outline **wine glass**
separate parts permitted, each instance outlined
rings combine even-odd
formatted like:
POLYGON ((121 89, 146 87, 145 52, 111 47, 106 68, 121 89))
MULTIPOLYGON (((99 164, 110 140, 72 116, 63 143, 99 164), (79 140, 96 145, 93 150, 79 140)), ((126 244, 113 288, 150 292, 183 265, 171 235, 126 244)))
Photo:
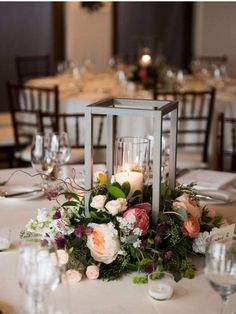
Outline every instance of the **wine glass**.
POLYGON ((22 240, 19 250, 18 267, 18 275, 20 287, 26 292, 25 312, 32 314, 43 314, 47 313, 46 298, 52 290, 56 289, 60 282, 60 278, 61 272, 55 247, 53 242, 43 240, 38 235, 22 240))
POLYGON ((65 132, 56 132, 49 135, 49 142, 48 147, 49 155, 54 165, 54 167, 53 171, 56 178, 58 178, 60 171, 60 167, 64 164, 69 161, 71 154, 71 149, 67 133, 65 132))
POLYGON ((53 170, 53 164, 51 159, 49 155, 48 146, 48 140, 49 140, 47 136, 40 133, 36 133, 33 139, 31 151, 31 163, 33 168, 41 175, 42 181, 42 190, 46 189, 48 184, 47 182, 47 178, 53 170))
POLYGON ((209 238, 207 245, 205 261, 205 268, 204 270, 205 276, 214 290, 220 294, 222 300, 222 304, 221 313, 225 313, 228 301, 229 296, 235 292, 236 292, 236 240, 227 238, 224 238, 220 235, 215 234, 209 238))

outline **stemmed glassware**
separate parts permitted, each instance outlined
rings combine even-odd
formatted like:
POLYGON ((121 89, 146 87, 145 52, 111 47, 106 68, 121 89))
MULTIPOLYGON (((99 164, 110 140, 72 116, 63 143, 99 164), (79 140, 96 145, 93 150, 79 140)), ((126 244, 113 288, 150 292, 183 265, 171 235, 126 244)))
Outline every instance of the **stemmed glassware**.
POLYGON ((50 292, 56 289, 60 282, 61 272, 55 247, 53 243, 48 241, 43 240, 38 236, 23 239, 19 249, 18 270, 18 276, 20 285, 26 293, 27 299, 26 297, 25 313, 36 314, 47 314, 46 299, 50 292))
POLYGON ((221 236, 216 234, 209 238, 207 246, 205 262, 205 267, 204 272, 206 277, 213 289, 219 293, 222 299, 222 303, 221 314, 226 312, 227 305, 229 296, 235 292, 236 292, 236 240, 232 239, 225 239, 221 236))
POLYGON ((67 133, 63 132, 59 133, 56 132, 49 135, 49 139, 48 150, 49 156, 52 161, 54 165, 54 169, 53 171, 56 178, 58 178, 60 171, 60 167, 64 164, 69 161, 71 154, 71 149, 67 133))
POLYGON ((49 155, 48 146, 49 140, 48 136, 44 135, 40 133, 36 133, 33 139, 31 151, 31 163, 33 168, 41 175, 42 179, 42 190, 46 189, 48 184, 47 182, 47 178, 53 170, 53 165, 51 157, 49 155))

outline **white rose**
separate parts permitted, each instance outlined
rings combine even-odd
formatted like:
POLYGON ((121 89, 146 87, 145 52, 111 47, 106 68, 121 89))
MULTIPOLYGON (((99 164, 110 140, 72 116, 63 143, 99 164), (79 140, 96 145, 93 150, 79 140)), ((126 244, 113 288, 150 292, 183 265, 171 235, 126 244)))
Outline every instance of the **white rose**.
POLYGON ((60 266, 64 265, 68 263, 69 257, 68 253, 64 250, 63 249, 59 249, 58 251, 57 249, 57 253, 51 253, 51 258, 53 265, 57 265, 58 262, 59 265, 60 266))
POLYGON ((194 239, 194 241, 192 247, 194 252, 202 254, 205 254, 206 250, 206 243, 209 236, 209 232, 205 231, 204 233, 200 232, 194 239))
POLYGON ((82 280, 82 275, 79 271, 72 269, 68 269, 70 270, 67 270, 62 278, 63 282, 73 283, 77 283, 82 280))
POLYGON ((116 215, 121 211, 121 204, 119 200, 118 199, 116 200, 112 200, 108 202, 107 203, 105 206, 105 207, 111 215, 115 216, 116 215))
POLYGON ((94 265, 91 265, 87 267, 86 271, 86 275, 88 279, 93 280, 97 279, 99 276, 99 270, 98 266, 94 265))
POLYGON ((91 205, 91 207, 98 209, 103 209, 104 207, 105 202, 106 200, 106 196, 104 195, 96 195, 98 196, 94 196, 90 205, 91 205))
POLYGON ((117 231, 112 224, 101 224, 91 223, 87 225, 93 229, 92 233, 88 235, 87 240, 87 246, 90 250, 91 255, 96 261, 106 263, 104 264, 109 264, 113 262, 115 260, 120 249, 120 242, 118 238, 118 234, 117 231))

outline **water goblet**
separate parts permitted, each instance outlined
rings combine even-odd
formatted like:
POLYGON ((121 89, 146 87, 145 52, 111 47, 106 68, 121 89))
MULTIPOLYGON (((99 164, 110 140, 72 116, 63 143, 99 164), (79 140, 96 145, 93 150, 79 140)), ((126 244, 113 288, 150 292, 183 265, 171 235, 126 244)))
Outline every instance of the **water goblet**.
POLYGON ((205 267, 204 271, 206 279, 207 279, 214 290, 220 294, 222 301, 221 314, 225 313, 227 306, 229 296, 235 292, 236 292, 236 240, 224 238, 220 235, 215 234, 209 238, 209 240, 207 244, 205 262, 205 267))
POLYGON ((45 135, 40 133, 36 133, 33 139, 31 151, 31 163, 33 168, 41 175, 42 181, 42 190, 46 190, 46 189, 48 185, 47 178, 53 170, 53 165, 52 160, 49 155, 48 146, 48 137, 45 135))
POLYGON ((56 289, 60 282, 61 272, 55 247, 53 243, 48 241, 43 240, 38 236, 34 236, 22 240, 19 250, 18 267, 18 272, 19 284, 26 294, 25 312, 32 314, 43 314, 47 313, 46 299, 50 293, 52 291, 56 289))
POLYGON ((58 178, 60 173, 60 169, 62 165, 69 161, 71 154, 71 149, 67 133, 65 132, 56 132, 49 135, 49 143, 48 147, 49 155, 54 165, 53 173, 56 179, 57 178, 58 178))

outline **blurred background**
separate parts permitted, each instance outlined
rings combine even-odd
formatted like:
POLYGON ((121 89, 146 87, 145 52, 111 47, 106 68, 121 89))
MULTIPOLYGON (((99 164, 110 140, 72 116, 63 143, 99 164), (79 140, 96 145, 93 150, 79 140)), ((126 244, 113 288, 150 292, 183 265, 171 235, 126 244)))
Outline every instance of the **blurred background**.
POLYGON ((214 55, 219 56, 226 55, 228 59, 227 68, 228 75, 236 77, 236 43, 235 39, 236 3, 230 2, 94 2, 0 2, 0 39, 1 43, 0 58, 0 112, 9 111, 6 93, 5 82, 16 80, 14 59, 16 55, 42 55, 47 54, 51 55, 52 73, 56 73, 56 65, 63 60, 71 60, 81 67, 84 63, 91 67, 94 72, 106 71, 112 62, 112 56, 119 56, 123 62, 130 64, 134 63, 140 50, 144 47, 148 47, 153 55, 163 54, 169 65, 189 71, 191 62, 195 58, 201 55, 214 55))

